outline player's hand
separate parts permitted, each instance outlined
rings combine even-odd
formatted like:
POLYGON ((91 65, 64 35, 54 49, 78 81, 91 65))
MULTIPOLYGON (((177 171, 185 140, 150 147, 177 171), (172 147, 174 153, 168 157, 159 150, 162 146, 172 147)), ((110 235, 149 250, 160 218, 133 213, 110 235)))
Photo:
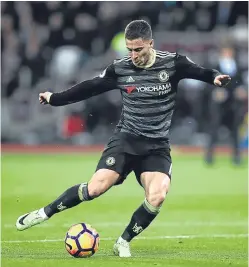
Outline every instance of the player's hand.
POLYGON ((231 81, 231 77, 228 75, 219 75, 215 77, 214 84, 217 86, 221 87, 226 85, 231 81))
POLYGON ((47 105, 45 104, 49 104, 50 100, 50 98, 52 94, 51 92, 43 92, 45 93, 40 93, 39 96, 39 100, 40 104, 47 105))

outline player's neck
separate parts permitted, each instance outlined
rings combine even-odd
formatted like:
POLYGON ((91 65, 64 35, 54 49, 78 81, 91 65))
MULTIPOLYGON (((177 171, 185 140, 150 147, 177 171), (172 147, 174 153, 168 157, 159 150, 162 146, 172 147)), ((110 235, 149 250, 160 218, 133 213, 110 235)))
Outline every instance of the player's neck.
POLYGON ((152 66, 155 62, 156 58, 156 52, 153 48, 152 50, 151 48, 149 58, 145 65, 143 66, 138 66, 136 67, 143 68, 148 68, 152 66))
POLYGON ((151 49, 149 58, 145 66, 145 68, 149 68, 150 67, 155 63, 156 57, 156 53, 154 49, 151 49))

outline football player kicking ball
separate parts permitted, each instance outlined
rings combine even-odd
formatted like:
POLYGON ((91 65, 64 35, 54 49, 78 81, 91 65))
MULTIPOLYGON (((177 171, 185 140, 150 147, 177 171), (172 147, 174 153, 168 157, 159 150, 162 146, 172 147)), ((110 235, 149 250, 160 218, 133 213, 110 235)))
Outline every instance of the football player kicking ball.
POLYGON ((97 77, 82 82, 65 91, 58 93, 44 92, 39 95, 40 104, 49 104, 53 106, 61 106, 71 104, 114 89, 121 90, 123 108, 121 113, 121 117, 114 134, 110 139, 100 159, 95 172, 89 182, 78 184, 68 189, 54 201, 44 207, 21 216, 17 219, 16 226, 18 230, 24 230, 50 219, 55 214, 84 202, 90 201, 100 196, 114 185, 121 184, 130 172, 134 171, 138 182, 144 188, 145 198, 140 207, 134 212, 128 225, 114 245, 114 254, 123 257, 131 257, 129 242, 148 227, 158 214, 170 187, 172 165, 168 135, 174 109, 178 83, 181 79, 188 78, 199 80, 218 86, 226 85, 232 79, 227 75, 222 75, 218 71, 201 67, 185 56, 174 53, 158 51, 153 49, 154 42, 150 25, 144 20, 136 20, 129 23, 125 30, 125 40, 129 55, 112 63, 97 77))

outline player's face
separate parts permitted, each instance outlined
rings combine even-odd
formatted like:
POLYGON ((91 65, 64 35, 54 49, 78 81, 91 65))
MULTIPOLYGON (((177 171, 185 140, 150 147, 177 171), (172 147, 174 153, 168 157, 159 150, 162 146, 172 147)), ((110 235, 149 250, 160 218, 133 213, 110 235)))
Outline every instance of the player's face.
POLYGON ((151 54, 151 50, 153 47, 153 40, 144 40, 140 38, 138 39, 130 40, 126 39, 126 46, 129 52, 129 54, 131 58, 134 65, 141 66, 141 67, 146 65, 150 58, 151 54))

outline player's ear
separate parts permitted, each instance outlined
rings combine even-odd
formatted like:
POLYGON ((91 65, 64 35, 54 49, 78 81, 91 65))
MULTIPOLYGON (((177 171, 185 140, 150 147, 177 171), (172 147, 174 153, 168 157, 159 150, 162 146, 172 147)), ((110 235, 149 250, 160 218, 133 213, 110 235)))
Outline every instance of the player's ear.
POLYGON ((154 45, 154 40, 152 39, 150 43, 150 45, 153 49, 154 45))

